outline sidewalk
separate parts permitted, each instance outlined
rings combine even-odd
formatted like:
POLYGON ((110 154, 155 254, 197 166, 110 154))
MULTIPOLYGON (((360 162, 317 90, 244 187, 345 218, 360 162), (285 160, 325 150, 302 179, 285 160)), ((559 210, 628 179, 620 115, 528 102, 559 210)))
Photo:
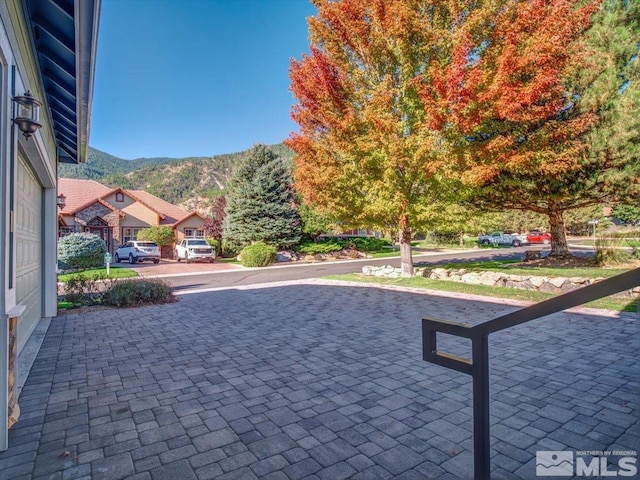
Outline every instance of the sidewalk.
MULTIPOLYGON (((514 308, 501 303, 310 281, 293 285, 239 287, 182 296, 176 304, 69 315, 54 318, 19 400, 23 416, 10 433, 10 449, 0 454, 0 478, 23 479, 218 479, 375 479, 470 478, 472 469, 471 378, 422 361, 420 319, 425 316, 479 322, 514 308)), ((636 314, 560 313, 491 336, 492 478, 534 478, 537 450, 637 450, 640 444, 638 320, 636 314)), ((447 337, 441 347, 455 354, 468 355, 468 344, 447 337)))

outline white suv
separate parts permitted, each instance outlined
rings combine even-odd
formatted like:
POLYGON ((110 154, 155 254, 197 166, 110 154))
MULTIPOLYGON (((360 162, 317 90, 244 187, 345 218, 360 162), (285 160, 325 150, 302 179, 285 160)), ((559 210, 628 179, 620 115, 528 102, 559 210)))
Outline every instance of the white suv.
POLYGON ((158 264, 160 260, 160 249, 155 242, 145 241, 136 241, 127 242, 119 247, 116 251, 114 257, 115 262, 120 262, 123 260, 128 259, 129 263, 133 264, 137 262, 149 261, 153 261, 153 263, 158 264))
POLYGON ((176 246, 175 253, 175 257, 179 263, 183 258, 188 263, 200 260, 207 261, 212 264, 215 259, 215 249, 203 239, 197 239, 189 238, 181 241, 181 243, 176 246))

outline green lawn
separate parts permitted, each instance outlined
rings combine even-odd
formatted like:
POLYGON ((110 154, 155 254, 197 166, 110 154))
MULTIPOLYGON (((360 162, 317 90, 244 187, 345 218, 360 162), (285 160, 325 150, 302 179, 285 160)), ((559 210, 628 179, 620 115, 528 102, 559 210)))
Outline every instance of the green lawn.
MULTIPOLYGON (((484 285, 473 285, 450 281, 434 280, 422 277, 403 278, 395 279, 367 276, 360 274, 347 274, 343 275, 331 275, 322 278, 346 281, 419 288, 442 291, 482 295, 492 297, 538 302, 553 297, 553 294, 533 291, 514 289, 503 287, 492 287, 484 285)), ((636 302, 620 298, 609 297, 587 303, 583 306, 620 311, 638 312, 638 306, 636 302)), ((564 272, 563 277, 579 275, 569 275, 564 272)), ((619 274, 626 270, 617 269, 619 274)))
POLYGON ((133 269, 124 267, 111 266, 109 275, 106 274, 106 267, 91 269, 80 272, 61 274, 58 275, 58 282, 66 282, 71 278, 79 275, 83 277, 91 279, 103 278, 126 278, 137 277, 138 275, 133 269))

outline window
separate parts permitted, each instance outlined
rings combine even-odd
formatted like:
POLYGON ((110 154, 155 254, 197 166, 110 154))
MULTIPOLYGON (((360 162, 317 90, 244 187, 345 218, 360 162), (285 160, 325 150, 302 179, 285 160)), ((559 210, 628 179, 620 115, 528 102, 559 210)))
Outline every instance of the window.
POLYGON ((75 227, 73 226, 63 226, 59 228, 59 236, 62 237, 75 233, 75 227))
POLYGON ((203 238, 205 237, 203 229, 195 229, 185 228, 184 231, 185 237, 190 238, 203 238))
POLYGON ((138 239, 137 238, 138 233, 146 227, 124 227, 122 230, 122 235, 121 242, 124 243, 134 240, 138 239))
POLYGON ((116 192, 115 201, 118 202, 124 202, 124 194, 120 192, 118 192, 117 194, 116 192))

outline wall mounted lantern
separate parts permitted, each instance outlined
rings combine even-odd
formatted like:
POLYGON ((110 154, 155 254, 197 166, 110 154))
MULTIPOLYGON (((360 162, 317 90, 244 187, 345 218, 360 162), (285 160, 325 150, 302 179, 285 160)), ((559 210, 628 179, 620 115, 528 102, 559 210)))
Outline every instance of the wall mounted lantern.
POLYGON ((42 125, 39 122, 39 110, 42 103, 31 95, 30 90, 23 94, 25 95, 13 97, 13 101, 17 103, 18 107, 18 111, 16 116, 13 121, 28 140, 42 125))
POLYGON ((63 209, 65 207, 66 203, 66 196, 63 194, 59 194, 56 198, 56 205, 61 209, 63 209))

